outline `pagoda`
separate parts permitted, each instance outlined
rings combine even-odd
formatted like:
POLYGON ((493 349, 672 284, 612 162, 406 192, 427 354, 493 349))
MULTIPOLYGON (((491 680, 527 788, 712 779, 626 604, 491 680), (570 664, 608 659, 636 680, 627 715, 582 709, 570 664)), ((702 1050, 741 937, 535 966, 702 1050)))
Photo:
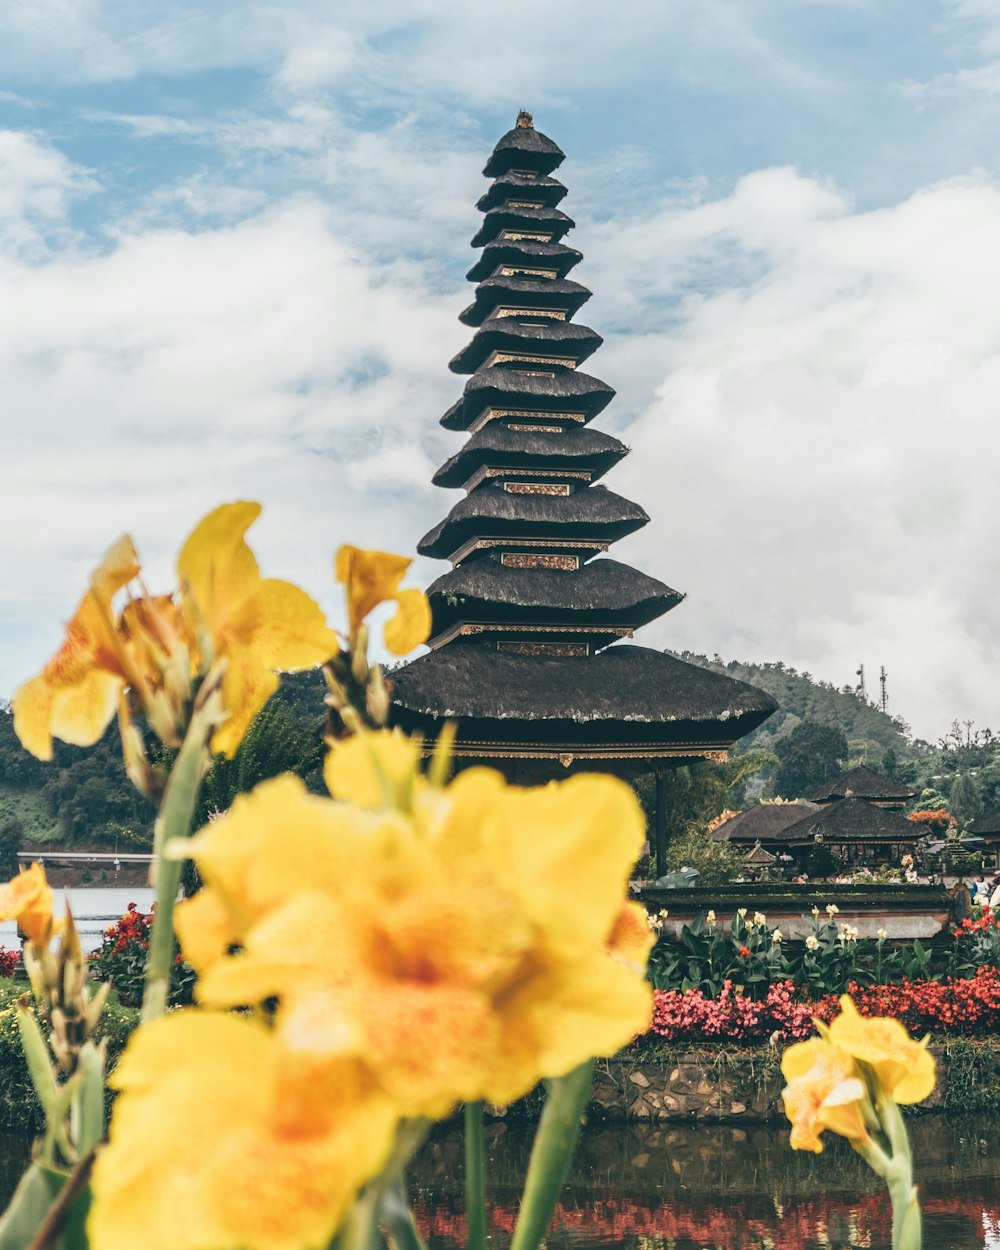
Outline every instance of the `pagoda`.
POLYGON ((446 721, 456 722, 455 763, 487 762, 518 781, 536 781, 573 771, 603 769, 631 777, 694 762, 723 759, 731 744, 762 722, 777 706, 768 695, 746 684, 628 642, 635 630, 672 609, 684 596, 652 577, 606 556, 611 545, 649 522, 645 510, 604 486, 602 479, 629 451, 622 442, 594 428, 594 421, 615 396, 611 386, 579 368, 603 343, 599 333, 572 320, 592 292, 569 277, 582 255, 563 240, 575 224, 559 207, 567 190, 553 175, 565 155, 522 111, 515 127, 500 139, 483 172, 492 182, 477 204, 484 218, 471 244, 482 249, 467 278, 476 284, 474 298, 459 318, 476 333, 449 365, 454 372, 469 376, 461 395, 440 420, 443 427, 465 434, 463 446, 434 474, 435 485, 464 490, 463 496, 417 546, 421 554, 450 561, 452 568, 428 588, 434 623, 428 653, 393 673, 393 723, 432 739, 446 721))

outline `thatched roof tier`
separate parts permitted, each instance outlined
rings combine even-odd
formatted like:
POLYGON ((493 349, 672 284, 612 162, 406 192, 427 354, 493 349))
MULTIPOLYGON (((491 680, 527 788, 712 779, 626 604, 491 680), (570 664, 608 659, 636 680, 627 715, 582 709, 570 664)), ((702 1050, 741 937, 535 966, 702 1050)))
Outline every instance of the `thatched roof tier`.
POLYGON ((914 844, 927 833, 926 827, 908 820, 897 812, 876 805, 859 798, 849 797, 821 806, 819 810, 779 832, 774 840, 789 844, 811 844, 819 840, 828 844, 857 843, 914 844))
POLYGON ((523 233, 529 241, 558 243, 575 224, 571 218, 556 208, 517 208, 499 206, 488 211, 480 228, 471 241, 471 246, 478 248, 497 240, 503 231, 503 237, 516 239, 523 233), (546 239, 532 239, 535 234, 548 235, 546 239))
POLYGON ((494 650, 480 644, 458 641, 416 659, 392 675, 393 717, 405 729, 435 734, 445 720, 458 720, 458 740, 565 744, 610 743, 640 745, 665 757, 687 747, 692 758, 725 748, 761 723, 777 706, 768 695, 748 685, 648 648, 619 644, 588 657, 522 655, 494 650))
POLYGON ((502 468, 551 470, 563 467, 574 470, 586 469, 594 482, 628 453, 628 448, 617 439, 591 428, 572 428, 561 432, 512 430, 505 424, 494 421, 470 437, 461 450, 440 467, 432 479, 435 485, 448 488, 463 487, 477 471, 487 466, 502 468))
POLYGON ((570 412, 579 416, 579 424, 585 424, 602 411, 614 396, 615 391, 606 383, 578 370, 564 370, 540 376, 501 367, 482 368, 466 382, 462 398, 445 413, 440 422, 446 429, 465 430, 478 426, 490 408, 516 415, 518 421, 533 419, 532 414, 542 421, 549 413, 570 412))
POLYGON ((582 488, 567 496, 510 493, 494 487, 475 491, 456 503, 446 518, 423 537, 416 547, 420 555, 447 558, 464 542, 473 537, 590 539, 599 542, 613 542, 645 525, 650 518, 642 508, 601 486, 582 488))
POLYGON ((776 856, 765 850, 758 841, 749 853, 745 855, 743 860, 744 864, 753 867, 762 867, 772 865, 776 860, 776 856))
POLYGON ((978 818, 969 825, 967 832, 975 836, 988 837, 1000 837, 1000 806, 997 806, 978 818))
POLYGON ((470 281, 477 282, 495 276, 516 276, 539 277, 543 279, 563 279, 582 258, 582 253, 562 243, 544 243, 526 240, 501 239, 487 245, 479 258, 468 272, 467 277, 470 281), (508 268, 521 272, 504 275, 501 270, 508 268))
POLYGON ((567 319, 573 316, 591 296, 591 292, 581 284, 567 280, 553 280, 510 277, 496 277, 484 280, 477 288, 474 301, 460 314, 459 319, 464 325, 477 326, 490 317, 498 307, 553 310, 564 313, 567 319))
POLYGON ((557 144, 531 126, 518 126, 503 135, 496 145, 483 170, 484 176, 492 178, 501 177, 512 171, 529 171, 544 175, 549 174, 563 162, 564 154, 557 144))
POLYGON ((636 629, 671 610, 684 596, 661 582, 612 559, 597 559, 572 572, 554 569, 508 567, 495 558, 482 558, 463 563, 436 580, 428 589, 435 634, 459 621, 471 622, 580 623, 592 622, 636 629))
POLYGON ((866 800, 870 802, 904 803, 914 796, 912 788, 889 777, 862 766, 858 767, 823 785, 808 796, 809 800, 816 803, 827 803, 848 797, 866 800))
POLYGON ((453 357, 449 364, 451 371, 457 373, 475 373, 497 354, 499 363, 505 363, 503 357, 513 354, 527 359, 526 368, 574 368, 590 356, 603 343, 603 338, 591 328, 570 322, 540 318, 538 322, 526 322, 507 317, 487 319, 481 326, 469 344, 453 357))
POLYGON ((732 841, 738 843, 768 842, 780 840, 778 835, 786 828, 821 810, 820 805, 801 800, 792 802, 764 802, 735 815, 712 831, 711 838, 716 841, 732 841))
POLYGON ((554 207, 567 195, 567 188, 556 179, 541 175, 531 178, 509 173, 496 179, 478 201, 476 207, 483 213, 508 201, 536 201, 547 207, 554 207))

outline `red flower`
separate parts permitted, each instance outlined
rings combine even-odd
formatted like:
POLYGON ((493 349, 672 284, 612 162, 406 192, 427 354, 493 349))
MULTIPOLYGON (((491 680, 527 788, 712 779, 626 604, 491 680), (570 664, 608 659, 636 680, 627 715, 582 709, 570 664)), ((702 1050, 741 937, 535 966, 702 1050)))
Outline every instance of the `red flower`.
POLYGON ((751 956, 751 952, 749 948, 745 945, 741 945, 738 950, 738 956, 741 958, 747 958, 751 956))

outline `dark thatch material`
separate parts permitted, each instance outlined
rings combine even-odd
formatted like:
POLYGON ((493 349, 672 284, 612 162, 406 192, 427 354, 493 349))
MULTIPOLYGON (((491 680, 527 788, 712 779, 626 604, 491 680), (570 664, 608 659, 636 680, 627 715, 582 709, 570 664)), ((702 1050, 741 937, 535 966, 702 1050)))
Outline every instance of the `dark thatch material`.
POLYGON ((547 207, 554 207, 567 195, 567 188, 559 181, 551 177, 543 176, 528 178, 509 173, 496 179, 478 201, 476 207, 484 213, 500 205, 507 199, 540 201, 547 207))
POLYGON ((478 282, 493 276, 499 264, 507 264, 555 271, 557 278, 563 279, 582 258, 582 253, 562 243, 544 243, 525 240, 499 240, 486 246, 479 258, 468 272, 467 277, 470 281, 478 282))
POLYGON ((484 280, 477 288, 474 300, 459 316, 459 320, 466 325, 477 326, 489 317, 498 306, 556 309, 565 310, 567 317, 572 317, 591 296, 591 292, 579 283, 566 280, 533 279, 510 277, 497 277, 484 280))
POLYGON ((501 367, 479 369, 467 382, 462 397, 440 420, 445 429, 467 430, 488 406, 532 410, 542 412, 563 410, 583 413, 587 421, 593 419, 614 398, 615 390, 606 383, 578 370, 561 371, 553 376, 534 376, 501 367))
POLYGON ((495 559, 482 558, 468 561, 437 579, 428 589, 435 634, 459 621, 500 623, 513 622, 557 624, 564 622, 637 628, 666 613, 684 597, 679 592, 630 567, 610 559, 597 559, 574 571, 508 568, 495 559))
POLYGON ((975 836, 988 837, 1000 837, 1000 805, 992 809, 971 823, 968 828, 968 833, 975 836))
POLYGON ((486 213, 482 224, 471 241, 471 247, 479 248, 494 241, 503 229, 518 231, 539 232, 552 234, 549 242, 558 243, 575 225, 575 221, 556 208, 513 208, 501 206, 491 209, 486 213))
POLYGON ((778 833, 775 840, 787 844, 812 844, 819 837, 827 844, 876 842, 881 843, 913 844, 927 833, 926 826, 909 821, 897 812, 880 807, 859 798, 850 797, 832 802, 778 833))
POLYGON ((914 791, 907 785, 862 766, 854 769, 825 784, 808 796, 809 800, 816 803, 825 803, 849 797, 875 802, 903 803, 913 797, 914 791))
POLYGON ((764 802, 737 814, 713 830, 711 836, 714 841, 731 841, 739 843, 768 842, 779 840, 778 835, 788 827, 822 809, 818 805, 805 801, 776 803, 764 802))
POLYGON ((416 549, 421 555, 447 558, 467 539, 475 537, 500 537, 590 539, 599 542, 612 542, 644 526, 650 518, 641 507, 601 486, 582 488, 568 496, 511 494, 496 488, 477 490, 458 502, 444 519, 420 540, 416 549))
POLYGON ((758 843, 745 855, 743 861, 747 865, 753 867, 759 867, 768 866, 774 863, 777 857, 767 851, 758 843))
POLYGON ((481 645, 455 642, 416 659, 392 675, 393 720, 407 729, 436 730, 445 719, 457 719, 459 737, 515 741, 521 732, 535 739, 570 743, 609 740, 726 745, 752 730, 777 708, 770 696, 748 685, 648 648, 618 644, 594 656, 579 658, 518 655, 489 649, 481 645))
POLYGON ((527 324, 512 318, 493 318, 484 322, 469 344, 450 361, 449 368, 456 373, 475 373, 493 351, 510 351, 528 354, 567 358, 569 368, 583 362, 602 344, 603 338, 591 328, 571 322, 545 320, 540 324, 527 324))
POLYGON ((536 468, 548 471, 563 467, 575 470, 585 469, 591 472, 594 482, 628 453, 628 448, 617 439, 591 428, 572 428, 561 433, 516 431, 499 422, 491 422, 468 439, 463 448, 437 471, 432 479, 435 485, 449 488, 460 487, 479 469, 486 466, 502 468, 536 468))
POLYGON ((492 178, 501 177, 513 169, 534 170, 542 174, 550 174, 564 160, 564 153, 552 140, 532 127, 516 127, 503 135, 496 145, 483 170, 484 176, 492 178))

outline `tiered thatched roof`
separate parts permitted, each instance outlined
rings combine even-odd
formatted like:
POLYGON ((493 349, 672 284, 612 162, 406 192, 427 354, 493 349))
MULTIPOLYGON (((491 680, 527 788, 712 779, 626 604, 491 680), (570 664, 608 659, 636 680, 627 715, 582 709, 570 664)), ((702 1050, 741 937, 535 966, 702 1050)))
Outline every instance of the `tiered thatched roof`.
POLYGON ((860 766, 821 786, 808 796, 810 801, 817 803, 828 803, 848 797, 867 800, 868 802, 901 805, 913 797, 914 792, 911 787, 866 767, 860 766))
POLYGON ((473 242, 484 250, 468 276, 479 286, 462 319, 477 330, 472 340, 450 363, 455 372, 471 374, 461 397, 440 420, 446 429, 466 432, 466 444, 436 472, 435 483, 468 492, 417 545, 421 555, 449 559, 454 567, 431 586, 432 650, 393 675, 393 717, 397 724, 433 737, 446 719, 458 721, 457 759, 530 762, 556 769, 596 766, 631 772, 723 755, 731 743, 765 719, 775 704, 761 691, 650 649, 622 644, 634 630, 674 607, 683 596, 656 579, 603 555, 611 544, 649 522, 643 508, 595 483, 628 451, 618 440, 587 428, 615 395, 611 386, 577 368, 602 344, 600 334, 571 320, 591 292, 566 276, 581 254, 559 241, 574 223, 557 205, 566 189, 551 176, 563 153, 522 114, 515 129, 501 139, 485 171, 495 182, 479 203, 485 219, 473 242))

